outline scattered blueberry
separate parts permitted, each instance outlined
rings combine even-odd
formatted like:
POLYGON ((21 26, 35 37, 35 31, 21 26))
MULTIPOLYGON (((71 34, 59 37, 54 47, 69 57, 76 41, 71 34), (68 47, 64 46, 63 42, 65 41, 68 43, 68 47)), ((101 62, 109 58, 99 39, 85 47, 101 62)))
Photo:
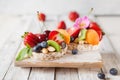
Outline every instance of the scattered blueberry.
POLYGON ((63 43, 62 41, 61 46, 63 50, 66 46, 66 43, 64 42, 63 43))
POLYGON ((109 74, 115 75, 119 74, 118 73, 117 69, 113 68, 111 68, 109 72, 111 73, 109 74))
POLYGON ((73 36, 70 37, 70 42, 73 42, 75 40, 73 36))
POLYGON ((74 55, 78 53, 78 50, 77 49, 73 49, 72 52, 73 56, 74 55))
POLYGON ((37 45, 39 45, 43 48, 46 48, 48 45, 49 44, 45 41, 42 42, 37 45))
POLYGON ((33 50, 33 52, 39 53, 41 50, 42 49, 40 45, 35 45, 37 46, 34 46, 32 50, 33 50))
POLYGON ((98 73, 97 75, 99 79, 105 79, 105 74, 103 73, 98 73))

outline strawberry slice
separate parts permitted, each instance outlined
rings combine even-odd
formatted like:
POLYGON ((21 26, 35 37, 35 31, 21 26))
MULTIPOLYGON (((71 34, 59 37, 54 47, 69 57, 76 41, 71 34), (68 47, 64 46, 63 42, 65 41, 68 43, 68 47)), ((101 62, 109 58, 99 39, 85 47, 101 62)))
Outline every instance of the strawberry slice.
POLYGON ((91 22, 89 27, 90 29, 94 29, 96 31, 102 31, 99 25, 95 22, 91 22))
POLYGON ((80 28, 74 27, 70 27, 72 28, 68 28, 67 31, 70 35, 71 36, 75 38, 73 39, 77 38, 80 31, 80 28))
POLYGON ((55 31, 51 31, 49 34, 48 40, 49 38, 49 40, 53 40, 57 42, 59 44, 64 41, 63 37, 62 36, 59 32, 54 30, 55 31))

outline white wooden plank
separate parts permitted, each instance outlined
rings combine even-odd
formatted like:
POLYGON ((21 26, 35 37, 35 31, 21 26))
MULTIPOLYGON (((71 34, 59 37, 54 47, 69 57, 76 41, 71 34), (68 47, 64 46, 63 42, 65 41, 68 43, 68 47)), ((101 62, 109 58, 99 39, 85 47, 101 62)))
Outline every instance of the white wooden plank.
POLYGON ((55 80, 79 80, 78 77, 77 69, 72 69, 66 68, 68 69, 64 68, 56 68, 56 75, 55 80))
POLYGON ((12 33, 10 37, 7 39, 6 40, 5 44, 3 46, 0 50, 1 54, 0 52, 0 80, 2 80, 6 74, 9 68, 9 67, 11 64, 18 49, 21 42, 21 40, 19 36, 22 34, 23 34, 24 30, 25 32, 27 28, 28 28, 31 21, 32 20, 26 17, 26 18, 24 21, 24 18, 21 22, 24 24, 18 25, 18 26, 14 33, 12 33), (27 21, 26 23, 25 21, 26 19, 27 21), (23 23, 25 22, 25 24, 23 23))
POLYGON ((120 67, 119 60, 120 62, 119 58, 116 57, 116 52, 113 48, 113 47, 110 42, 108 38, 105 36, 104 37, 102 41, 102 44, 100 45, 101 49, 100 47, 101 50, 100 50, 102 54, 104 65, 103 70, 109 79, 110 77, 110 80, 119 80, 120 79, 120 75, 114 76, 110 75, 109 71, 111 68, 115 68, 119 71, 118 72, 120 71, 120 67))
POLYGON ((56 69, 52 68, 32 68, 31 74, 30 75, 29 80, 54 80, 54 70, 56 69))
POLYGON ((99 80, 97 76, 97 75, 100 70, 101 69, 78 69, 78 72, 79 80, 99 80))

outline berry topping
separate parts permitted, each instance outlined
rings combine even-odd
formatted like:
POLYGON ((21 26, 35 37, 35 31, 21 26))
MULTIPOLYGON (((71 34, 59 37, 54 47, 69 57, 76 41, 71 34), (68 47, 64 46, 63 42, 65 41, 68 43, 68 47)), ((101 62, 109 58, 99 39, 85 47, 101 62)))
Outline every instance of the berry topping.
POLYGON ((40 42, 38 37, 34 34, 30 32, 25 32, 25 34, 21 37, 24 38, 24 43, 27 47, 27 45, 31 47, 34 47, 36 45, 38 45, 36 44, 40 42))
POLYGON ((103 73, 98 73, 97 75, 99 79, 105 79, 105 74, 103 73))
POLYGON ((78 50, 77 49, 73 49, 72 52, 73 56, 74 55, 78 53, 78 50))
POLYGON ((70 36, 70 42, 73 42, 75 40, 73 36, 70 36))
POLYGON ((46 30, 42 33, 44 34, 48 37, 50 32, 52 32, 50 30, 46 30))
POLYGON ((39 42, 46 41, 47 37, 46 34, 34 34, 39 38, 39 42))
POLYGON ((69 19, 74 22, 79 16, 79 14, 75 11, 73 11, 69 13, 69 19))
POLYGON ((66 43, 64 42, 63 43, 62 41, 61 46, 63 50, 66 46, 66 43))
POLYGON ((38 44, 39 45, 43 48, 46 48, 48 45, 46 41, 44 41, 38 44))
POLYGON ((109 72, 111 73, 109 74, 115 75, 119 74, 118 73, 117 69, 113 68, 111 68, 109 72))
POLYGON ((37 11, 38 19, 43 22, 46 20, 46 15, 43 13, 39 13, 39 11, 37 11))
POLYGON ((64 21, 60 21, 57 26, 58 29, 66 29, 66 25, 64 21))
POLYGON ((38 53, 41 52, 42 47, 40 46, 42 45, 37 44, 39 45, 34 46, 32 50, 34 50, 32 51, 38 53))

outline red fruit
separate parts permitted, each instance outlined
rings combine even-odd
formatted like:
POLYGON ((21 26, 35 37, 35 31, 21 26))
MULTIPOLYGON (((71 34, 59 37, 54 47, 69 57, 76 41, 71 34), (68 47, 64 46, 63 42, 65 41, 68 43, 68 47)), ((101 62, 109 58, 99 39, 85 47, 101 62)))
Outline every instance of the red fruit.
POLYGON ((59 44, 64 41, 64 40, 60 33, 59 32, 54 30, 55 31, 51 31, 49 34, 48 40, 49 38, 49 40, 53 40, 57 42, 59 44))
POLYGON ((70 35, 71 36, 75 38, 73 39, 77 38, 80 31, 80 28, 74 27, 70 27, 72 28, 68 28, 67 31, 70 35))
POLYGON ((92 29, 96 30, 97 31, 102 31, 99 25, 95 22, 91 22, 89 28, 92 29))
POLYGON ((57 26, 57 29, 66 29, 66 25, 64 21, 60 21, 57 26))
POLYGON ((102 37, 103 36, 101 31, 95 31, 98 33, 99 37, 99 41, 101 41, 102 37))
POLYGON ((39 42, 46 41, 47 37, 46 34, 34 34, 39 38, 39 42))
POLYGON ((79 16, 79 14, 77 12, 73 11, 69 13, 69 19, 74 22, 79 16))
POLYGON ((46 15, 43 13, 41 13, 37 12, 38 16, 38 19, 43 22, 46 20, 46 15))
POLYGON ((55 31, 51 31, 49 34, 48 39, 51 40, 55 40, 56 35, 60 33, 59 32, 54 30, 55 31))
POLYGON ((48 38, 50 32, 52 32, 50 30, 45 30, 44 33, 48 38))
POLYGON ((30 47, 33 47, 38 44, 36 43, 39 43, 39 38, 34 34, 30 32, 25 32, 24 36, 22 36, 24 39, 24 43, 27 47, 28 44, 30 47))

